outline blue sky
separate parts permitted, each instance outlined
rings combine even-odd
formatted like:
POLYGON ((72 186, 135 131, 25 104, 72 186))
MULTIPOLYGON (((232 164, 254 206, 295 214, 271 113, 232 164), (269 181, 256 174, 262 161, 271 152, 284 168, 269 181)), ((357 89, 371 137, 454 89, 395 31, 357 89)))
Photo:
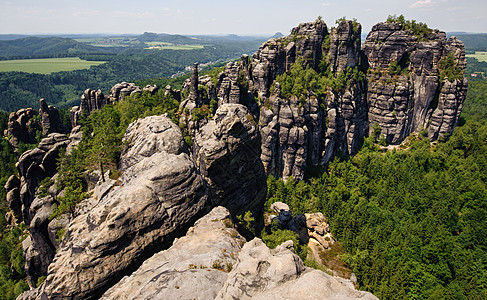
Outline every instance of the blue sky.
POLYGON ((406 18, 426 23, 431 27, 446 31, 487 32, 487 1, 483 0, 367 0, 338 1, 332 0, 299 0, 259 1, 209 0, 205 1, 187 0, 168 0, 164 1, 146 0, 133 1, 121 0, 85 0, 81 1, 69 0, 60 1, 48 0, 0 0, 0 33, 137 33, 150 32, 178 34, 249 34, 268 35, 277 32, 288 34, 291 28, 302 22, 313 21, 320 15, 330 27, 335 25, 335 20, 344 16, 349 19, 355 18, 363 25, 363 32, 368 32, 373 25, 386 19, 389 14, 404 14, 406 18))

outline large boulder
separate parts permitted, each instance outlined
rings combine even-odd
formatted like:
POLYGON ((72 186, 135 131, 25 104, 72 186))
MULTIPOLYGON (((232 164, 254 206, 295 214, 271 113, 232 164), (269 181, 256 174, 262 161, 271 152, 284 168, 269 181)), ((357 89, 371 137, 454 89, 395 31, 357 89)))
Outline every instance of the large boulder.
POLYGON ((331 276, 323 272, 305 267, 302 261, 294 252, 292 241, 288 241, 273 249, 269 249, 261 240, 256 238, 244 245, 238 256, 239 262, 230 273, 223 287, 220 291, 216 299, 334 299, 379 299, 368 292, 358 291, 354 289, 352 282, 341 278, 331 276))
MULTIPOLYGON (((128 157, 134 153, 127 149, 122 156, 122 161, 130 162, 125 165, 119 186, 113 187, 99 199, 88 199, 84 201, 91 203, 91 207, 71 221, 66 232, 66 237, 49 268, 47 278, 39 290, 38 299, 55 299, 59 298, 86 299, 98 297, 112 285, 137 267, 147 258, 168 245, 176 235, 182 234, 204 210, 207 200, 207 189, 203 178, 199 175, 193 162, 187 152, 171 147, 167 148, 155 142, 153 146, 159 150, 132 158, 128 157)), ((168 130, 151 130, 155 124, 169 124, 170 120, 164 116, 148 118, 143 126, 137 122, 135 131, 128 131, 127 141, 129 147, 138 145, 141 137, 147 136, 147 131, 172 139, 178 135, 171 131, 180 129, 172 127, 168 130)), ((167 143, 165 138, 156 138, 152 140, 167 143)), ((179 140, 170 140, 177 145, 179 140)))
POLYGON ((222 207, 216 207, 209 213, 197 221, 194 226, 190 228, 185 236, 175 241, 173 245, 167 250, 162 251, 145 261, 141 267, 131 275, 124 278, 105 293, 101 299, 214 299, 227 279, 228 273, 237 262, 237 255, 245 241, 237 232, 228 210, 222 207))

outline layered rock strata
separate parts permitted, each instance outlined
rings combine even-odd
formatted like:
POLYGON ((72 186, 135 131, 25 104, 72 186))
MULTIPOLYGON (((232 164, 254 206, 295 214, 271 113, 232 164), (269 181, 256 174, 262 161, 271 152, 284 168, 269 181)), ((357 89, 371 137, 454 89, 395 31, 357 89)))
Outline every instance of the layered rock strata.
POLYGON ((214 205, 221 205, 227 207, 234 216, 250 211, 256 216, 262 215, 262 204, 265 198, 266 190, 266 178, 264 169, 260 159, 260 135, 255 121, 246 107, 240 104, 224 104, 218 108, 213 119, 200 129, 195 137, 193 149, 195 158, 201 173, 208 181, 210 188, 211 198, 214 205))
POLYGON ((52 106, 48 105, 45 99, 40 99, 40 107, 37 113, 33 108, 22 109, 11 113, 8 118, 7 129, 3 132, 4 136, 8 138, 9 142, 14 148, 16 150, 19 144, 19 143, 34 144, 38 142, 37 137, 45 137, 51 133, 66 133, 66 128, 61 122, 58 109, 52 106))
POLYGON ((447 40, 444 32, 434 30, 420 38, 397 23, 379 23, 371 31, 362 50, 360 41, 361 25, 355 21, 341 20, 336 28, 329 30, 322 20, 310 23, 304 23, 293 29, 289 36, 270 40, 263 44, 251 58, 245 55, 237 62, 229 63, 216 79, 217 84, 206 85, 195 79, 197 72, 193 71, 191 82, 185 86, 190 96, 181 103, 182 124, 194 137, 207 119, 194 121, 191 117, 193 111, 203 105, 202 96, 195 89, 195 85, 200 86, 199 91, 208 91, 206 100, 216 95, 217 104, 236 103, 245 105, 258 122, 261 135, 261 159, 267 174, 286 179, 292 176, 296 181, 303 178, 307 167, 326 164, 336 154, 353 155, 365 136, 373 133, 384 136, 387 143, 398 144, 411 133, 426 129, 431 140, 450 134, 457 122, 466 93, 467 82, 463 77, 456 79, 439 78, 443 62, 451 56, 458 73, 462 73, 465 67, 465 56, 463 44, 454 37, 447 40), (318 95, 309 89, 306 95, 286 97, 281 95, 279 82, 274 81, 278 76, 289 70, 296 62, 302 63, 304 68, 311 68, 333 81, 326 92, 318 95))
POLYGON ((166 116, 145 118, 130 125, 127 131, 126 140, 129 146, 137 148, 137 153, 127 150, 122 154, 121 161, 125 162, 120 169, 123 174, 118 185, 112 186, 107 192, 99 194, 98 198, 85 200, 80 207, 87 206, 69 223, 63 243, 49 267, 47 277, 37 294, 38 299, 55 299, 60 298, 83 299, 98 297, 110 286, 122 278, 130 268, 138 265, 145 259, 172 240, 175 234, 180 234, 204 209, 207 202, 207 189, 203 178, 197 173, 195 164, 190 158, 183 142, 177 143, 183 139, 179 128, 166 116), (140 143, 141 139, 149 143, 140 143))
MULTIPOLYGON (((379 23, 372 28, 364 45, 363 50, 368 60, 369 66, 367 100, 369 108, 368 117, 370 125, 377 124, 385 138, 387 143, 398 144, 411 133, 426 130, 432 140, 451 134, 458 120, 467 91, 467 81, 463 76, 454 79, 440 78, 442 67, 442 61, 451 59, 453 65, 448 67, 460 69, 462 73, 466 65, 464 44, 454 37, 447 40, 445 33, 437 30, 432 30, 420 37, 407 30, 402 29, 402 23, 379 23)), ((370 131, 375 130, 370 126, 370 131)))

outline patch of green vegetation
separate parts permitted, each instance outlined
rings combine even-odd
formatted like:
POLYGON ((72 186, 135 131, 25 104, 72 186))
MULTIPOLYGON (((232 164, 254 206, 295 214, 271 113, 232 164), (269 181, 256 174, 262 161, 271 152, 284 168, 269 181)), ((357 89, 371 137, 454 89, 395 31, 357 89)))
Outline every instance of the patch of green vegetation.
POLYGON ((46 177, 40 182, 39 187, 37 191, 37 195, 40 199, 49 195, 49 189, 54 183, 54 182, 50 177, 46 177))
POLYGON ((427 25, 427 24, 420 22, 415 21, 417 20, 406 20, 404 16, 402 14, 398 16, 396 15, 389 15, 386 21, 386 22, 391 23, 392 23, 396 22, 401 24, 403 30, 407 30, 411 31, 413 35, 421 39, 430 34, 431 34, 432 30, 427 25))
POLYGON ((90 196, 86 191, 85 172, 97 170, 102 174, 102 180, 105 181, 104 173, 109 170, 113 173, 116 173, 122 145, 122 139, 129 124, 137 119, 153 115, 160 115, 166 113, 177 123, 176 112, 180 103, 169 95, 164 95, 165 90, 160 90, 154 96, 147 92, 126 97, 115 105, 106 105, 100 110, 92 112, 89 117, 85 117, 81 120, 83 136, 82 142, 68 156, 62 152, 58 169, 58 178, 56 182, 60 190, 65 189, 65 194, 57 199, 59 203, 55 208, 51 219, 66 213, 73 213, 76 206, 79 202, 90 196))
POLYGON ((285 242, 289 240, 293 241, 295 252, 303 261, 305 261, 308 253, 308 247, 299 241, 299 236, 296 232, 286 229, 282 229, 280 225, 276 219, 271 224, 263 229, 261 233, 261 239, 269 248, 273 249, 285 242))
POLYGON ((316 95, 319 99, 323 99, 327 91, 343 92, 346 86, 354 82, 364 81, 366 75, 356 67, 348 67, 345 71, 341 71, 335 76, 332 75, 327 62, 327 57, 323 57, 319 65, 320 73, 309 67, 303 67, 303 63, 301 59, 298 59, 291 67, 289 71, 277 76, 276 81, 280 83, 281 92, 281 96, 285 98, 289 98, 293 95, 297 97, 303 102, 309 93, 316 95))
POLYGON ((439 80, 442 81, 446 79, 451 82, 452 82, 457 79, 461 81, 464 77, 464 71, 465 70, 460 67, 458 67, 455 61, 453 52, 449 52, 446 56, 442 57, 438 63, 439 75, 439 80))
POLYGON ((32 73, 45 74, 49 74, 54 72, 78 70, 83 69, 89 69, 91 66, 98 65, 105 63, 104 61, 89 61, 83 60, 78 57, 69 57, 67 58, 57 58, 35 59, 11 60, 4 61, 0 61, 0 72, 9 72, 14 71, 32 73))

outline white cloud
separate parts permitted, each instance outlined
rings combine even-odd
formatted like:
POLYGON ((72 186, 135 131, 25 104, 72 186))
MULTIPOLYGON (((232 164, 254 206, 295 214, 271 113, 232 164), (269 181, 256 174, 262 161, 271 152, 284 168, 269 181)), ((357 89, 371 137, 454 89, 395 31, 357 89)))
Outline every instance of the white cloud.
POLYGON ((370 8, 365 9, 366 12, 371 12, 373 10, 370 8))
POLYGON ((414 3, 409 7, 413 8, 428 8, 434 6, 436 3, 431 0, 420 0, 414 3))
POLYGON ((331 6, 331 3, 322 3, 323 8, 324 7, 328 7, 331 6))

